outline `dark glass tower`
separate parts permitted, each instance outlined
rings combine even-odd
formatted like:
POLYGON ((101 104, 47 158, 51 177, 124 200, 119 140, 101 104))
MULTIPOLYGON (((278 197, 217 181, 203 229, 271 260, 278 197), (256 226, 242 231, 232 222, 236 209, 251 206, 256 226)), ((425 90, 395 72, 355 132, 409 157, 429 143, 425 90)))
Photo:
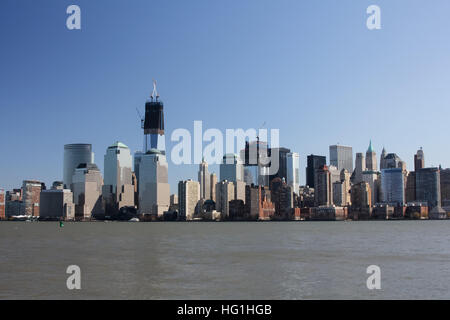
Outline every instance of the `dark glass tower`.
POLYGON ((314 184, 316 171, 317 169, 326 165, 326 156, 310 155, 307 158, 306 179, 306 183, 309 187, 314 188, 315 186, 315 182, 314 184))
POLYGON ((144 153, 149 153, 152 149, 157 150, 164 154, 165 154, 164 127, 164 107, 163 102, 159 100, 159 96, 156 89, 156 83, 154 80, 153 85, 153 91, 150 97, 150 100, 147 101, 145 105, 145 117, 143 122, 144 136, 144 153))

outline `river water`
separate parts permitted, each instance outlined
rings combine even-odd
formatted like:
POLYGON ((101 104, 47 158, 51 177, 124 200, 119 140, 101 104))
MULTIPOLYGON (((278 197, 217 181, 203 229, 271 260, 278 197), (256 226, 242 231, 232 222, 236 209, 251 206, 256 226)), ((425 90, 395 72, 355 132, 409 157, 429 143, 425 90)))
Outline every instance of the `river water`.
POLYGON ((360 221, 356 222, 197 222, 186 223, 174 222, 139 223, 117 222, 66 223, 61 229, 57 222, 0 222, 0 299, 450 299, 450 221, 360 221), (66 272, 68 265, 78 265, 81 271, 81 290, 67 290, 66 281, 69 276, 66 272), (381 290, 369 290, 365 284, 369 276, 366 272, 369 265, 378 265, 381 270, 381 290))

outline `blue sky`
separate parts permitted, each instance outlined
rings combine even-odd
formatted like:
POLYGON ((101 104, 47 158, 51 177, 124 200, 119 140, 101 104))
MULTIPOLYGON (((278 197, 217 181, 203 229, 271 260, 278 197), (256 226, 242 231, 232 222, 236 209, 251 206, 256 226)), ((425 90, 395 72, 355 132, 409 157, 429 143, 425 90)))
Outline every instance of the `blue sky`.
MULTIPOLYGON (((143 110, 145 101, 151 92, 152 78, 156 78, 165 109, 167 151, 171 151, 170 134, 176 128, 193 129, 193 120, 203 120, 203 128, 258 128, 265 120, 268 128, 279 128, 281 145, 301 154, 301 182, 303 182, 306 156, 312 153, 328 156, 328 145, 338 143, 353 146, 354 152, 365 152, 370 138, 378 155, 384 145, 388 152, 396 152, 412 169, 414 152, 423 145, 427 165, 450 167, 450 156, 448 127, 450 94, 450 63, 449 20, 450 2, 446 0, 424 1, 412 0, 372 1, 224 0, 161 1, 1 0, 0 5, 0 134, 2 138, 0 160, 0 186, 8 189, 20 186, 23 179, 39 179, 47 183, 62 179, 63 145, 67 143, 92 143, 97 163, 103 169, 103 159, 107 146, 120 139, 134 152, 142 147, 142 134, 135 108, 143 110), (72 32, 66 28, 66 9, 71 3, 81 6, 82 30, 72 32), (382 30, 369 31, 366 27, 366 8, 373 3, 381 7, 382 30)), ((197 166, 175 166, 169 162, 169 177, 172 192, 176 192, 176 184, 179 179, 196 178, 197 166)))

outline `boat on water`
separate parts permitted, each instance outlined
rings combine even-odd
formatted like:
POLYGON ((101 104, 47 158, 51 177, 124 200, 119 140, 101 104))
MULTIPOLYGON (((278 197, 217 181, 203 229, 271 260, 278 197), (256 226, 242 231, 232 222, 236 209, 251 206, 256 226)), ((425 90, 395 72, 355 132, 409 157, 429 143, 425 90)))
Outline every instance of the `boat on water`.
POLYGON ((140 221, 139 218, 138 218, 134 217, 136 218, 132 218, 128 221, 131 222, 139 222, 140 221))

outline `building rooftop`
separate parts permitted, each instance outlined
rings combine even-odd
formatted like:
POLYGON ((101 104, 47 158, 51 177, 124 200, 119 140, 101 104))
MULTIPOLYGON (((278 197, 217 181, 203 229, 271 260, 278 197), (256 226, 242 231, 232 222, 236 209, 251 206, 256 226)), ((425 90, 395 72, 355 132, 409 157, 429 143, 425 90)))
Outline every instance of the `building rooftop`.
POLYGON ((124 143, 118 141, 112 145, 108 147, 108 149, 117 148, 123 148, 128 149, 128 145, 127 147, 124 143))

